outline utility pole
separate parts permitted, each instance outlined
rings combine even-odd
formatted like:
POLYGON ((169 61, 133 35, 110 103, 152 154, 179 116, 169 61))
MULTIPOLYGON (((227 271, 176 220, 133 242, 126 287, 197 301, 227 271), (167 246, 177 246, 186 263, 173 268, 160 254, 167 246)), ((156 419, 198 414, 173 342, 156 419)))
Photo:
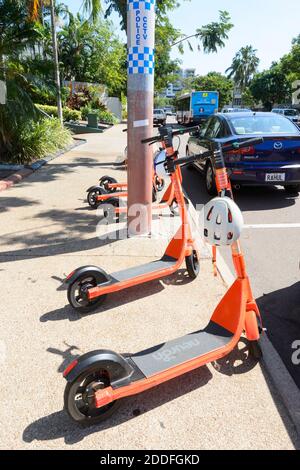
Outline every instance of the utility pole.
POLYGON ((52 41, 53 51, 53 55, 55 74, 55 79, 57 94, 57 101, 58 117, 62 125, 63 123, 62 98, 61 95, 60 72, 59 67, 58 48, 56 28, 55 4, 55 0, 50 0, 51 19, 52 41))
POLYGON ((152 187, 153 153, 152 147, 141 144, 141 140, 151 136, 153 132, 154 71, 155 8, 155 0, 127 0, 128 66, 128 168, 128 236, 151 234, 152 212, 152 187))

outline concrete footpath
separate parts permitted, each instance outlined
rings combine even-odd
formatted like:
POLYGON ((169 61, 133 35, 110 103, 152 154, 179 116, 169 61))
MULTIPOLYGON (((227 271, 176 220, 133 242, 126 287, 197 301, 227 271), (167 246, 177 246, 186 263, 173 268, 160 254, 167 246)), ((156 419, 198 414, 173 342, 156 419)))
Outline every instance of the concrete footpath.
MULTIPOLYGON (((106 173, 124 181, 126 174, 115 166, 126 146, 126 135, 121 132, 125 126, 117 126, 102 134, 85 136, 87 143, 54 160, 13 188, 0 194, 0 271, 2 298, 0 313, 2 324, 0 339, 1 402, 0 409, 0 445, 1 449, 217 449, 299 449, 298 437, 285 409, 265 370, 248 357, 246 342, 242 339, 238 347, 230 356, 126 401, 110 421, 88 429, 82 429, 73 424, 62 409, 65 383, 61 373, 77 354, 101 348, 112 349, 122 353, 131 353, 199 329, 205 326, 214 308, 226 291, 222 279, 213 277, 211 263, 206 250, 202 251, 201 274, 196 281, 190 282, 183 267, 177 274, 169 278, 149 283, 111 296, 98 312, 87 316, 79 316, 68 306, 62 281, 69 272, 80 265, 97 264, 109 272, 143 263, 162 255, 166 240, 110 240, 97 238, 96 229, 102 215, 90 210, 85 201, 85 190, 106 173)), ((125 229, 121 226, 118 235, 124 235, 125 229)), ((117 227, 111 226, 108 231, 114 232, 117 227)))

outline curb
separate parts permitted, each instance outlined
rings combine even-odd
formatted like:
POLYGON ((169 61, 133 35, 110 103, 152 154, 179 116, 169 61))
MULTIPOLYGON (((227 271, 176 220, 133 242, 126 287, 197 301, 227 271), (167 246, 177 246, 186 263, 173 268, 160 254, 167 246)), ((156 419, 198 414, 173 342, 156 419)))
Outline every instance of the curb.
MULTIPOLYGON (((262 362, 271 379, 271 380, 283 403, 292 422, 295 427, 298 436, 300 436, 300 391, 294 381, 284 364, 281 358, 273 346, 266 333, 261 338, 260 343, 263 354, 262 362)), ((227 263, 219 251, 217 252, 217 269, 220 276, 225 285, 229 288, 234 283, 235 279, 227 263)), ((190 214, 193 221, 197 226, 196 211, 192 203, 191 206, 190 214)), ((212 248, 204 244, 210 253, 210 257, 212 257, 212 248)))
POLYGON ((4 164, 3 169, 7 170, 11 169, 12 171, 16 170, 17 172, 0 181, 0 192, 9 189, 16 184, 20 183, 24 179, 32 174, 46 164, 51 161, 79 146, 85 144, 87 141, 84 139, 77 138, 73 138, 75 142, 67 148, 60 151, 53 155, 49 156, 37 161, 30 165, 23 166, 19 165, 12 165, 4 164))
MULTIPOLYGON (((300 391, 291 376, 278 353, 277 353, 266 333, 261 338, 260 343, 263 354, 262 362, 271 379, 271 380, 283 403, 288 413, 290 418, 296 429, 298 435, 300 436, 300 391)), ((217 269, 224 283, 230 288, 235 279, 227 264, 221 254, 218 251, 217 262, 217 269)))

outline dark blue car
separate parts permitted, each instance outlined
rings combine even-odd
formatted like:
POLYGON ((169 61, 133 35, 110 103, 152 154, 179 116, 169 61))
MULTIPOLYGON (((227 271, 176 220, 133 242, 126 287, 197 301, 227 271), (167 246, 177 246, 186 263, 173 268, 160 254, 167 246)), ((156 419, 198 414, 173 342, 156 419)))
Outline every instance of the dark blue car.
MULTIPOLYGON (((264 143, 224 154, 228 170, 233 186, 250 185, 281 185, 289 192, 294 194, 300 192, 300 129, 288 119, 275 113, 255 112, 237 113, 217 114, 208 120, 199 132, 191 134, 186 148, 187 156, 201 153, 216 146, 217 142, 230 143, 256 137, 264 137, 264 143)), ((213 161, 209 158, 198 161, 193 165, 204 174, 208 194, 215 194, 214 169, 213 161)))

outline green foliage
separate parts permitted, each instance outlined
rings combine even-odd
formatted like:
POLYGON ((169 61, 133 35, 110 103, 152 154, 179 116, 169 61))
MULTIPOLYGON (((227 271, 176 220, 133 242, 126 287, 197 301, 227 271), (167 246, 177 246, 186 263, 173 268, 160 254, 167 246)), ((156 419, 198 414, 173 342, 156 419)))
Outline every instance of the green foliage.
POLYGON ((66 129, 62 127, 57 119, 46 119, 36 120, 29 119, 19 124, 18 129, 11 133, 11 137, 13 140, 13 145, 8 145, 8 142, 4 143, 0 141, 0 147, 2 147, 3 153, 2 152, 3 161, 8 161, 14 163, 18 163, 22 164, 31 162, 37 160, 54 153, 61 149, 62 149, 71 144, 72 140, 71 133, 66 129))
MULTIPOLYGON (((105 17, 110 16, 113 12, 117 12, 121 19, 120 23, 123 30, 126 30, 127 24, 127 0, 103 0, 107 6, 105 13, 105 17)), ((177 0, 156 0, 156 13, 158 20, 165 16, 169 10, 173 10, 177 8, 181 3, 177 0)))
POLYGON ((114 114, 109 111, 106 110, 106 111, 98 109, 94 109, 90 106, 86 106, 81 110, 82 114, 82 118, 83 120, 87 120, 88 113, 89 114, 95 114, 98 116, 99 122, 107 124, 117 124, 118 122, 117 118, 114 115, 114 114))
POLYGON ((191 87, 190 91, 193 89, 200 91, 219 91, 219 107, 221 108, 223 107, 232 101, 233 83, 225 76, 220 73, 215 72, 211 72, 205 76, 198 76, 194 78, 191 82, 191 87))
MULTIPOLYGON (((77 121, 81 120, 81 112, 76 110, 71 109, 67 107, 63 108, 63 117, 64 121, 77 121)), ((36 107, 48 115, 52 117, 58 117, 58 113, 57 108, 56 106, 52 106, 46 105, 36 104, 36 107)))
POLYGON ((289 53, 282 57, 279 63, 283 72, 284 72, 288 79, 291 83, 296 80, 300 80, 300 34, 298 37, 293 39, 292 44, 292 48, 289 53))
POLYGON ((281 67, 277 65, 273 65, 270 69, 255 75, 250 85, 250 91, 252 95, 257 103, 261 101, 267 110, 271 110, 274 105, 289 102, 291 95, 291 85, 281 67))
POLYGON ((165 17, 157 21, 156 36, 155 61, 155 90, 159 92, 166 88, 166 85, 176 79, 176 73, 179 69, 179 60, 171 60, 171 55, 170 44, 174 43, 180 35, 180 31, 173 27, 168 17, 165 17))
POLYGON ((247 88, 243 91, 242 96, 242 106, 244 107, 251 108, 255 106, 255 101, 253 96, 249 88, 247 88))
POLYGON ((114 33, 111 23, 100 18, 95 23, 91 24, 78 14, 75 16, 69 14, 70 19, 58 33, 60 58, 64 77, 68 80, 74 80, 84 82, 89 82, 102 83, 106 85, 111 96, 116 96, 120 97, 122 93, 126 91, 126 48, 114 33))
POLYGON ((238 51, 233 59, 232 64, 226 71, 228 74, 228 78, 233 78, 234 82, 238 86, 243 90, 249 86, 253 76, 257 70, 259 63, 259 59, 256 55, 256 50, 251 46, 245 46, 238 51))
POLYGON ((228 35, 233 26, 231 22, 231 17, 227 11, 219 11, 219 22, 213 22, 198 29, 197 28, 196 34, 202 44, 203 50, 206 53, 216 53, 219 48, 225 47, 225 42, 228 38, 228 35))
POLYGON ((169 106, 173 106, 174 105, 174 101, 175 100, 164 97, 162 97, 157 96, 154 100, 154 107, 157 108, 164 108, 169 106))

